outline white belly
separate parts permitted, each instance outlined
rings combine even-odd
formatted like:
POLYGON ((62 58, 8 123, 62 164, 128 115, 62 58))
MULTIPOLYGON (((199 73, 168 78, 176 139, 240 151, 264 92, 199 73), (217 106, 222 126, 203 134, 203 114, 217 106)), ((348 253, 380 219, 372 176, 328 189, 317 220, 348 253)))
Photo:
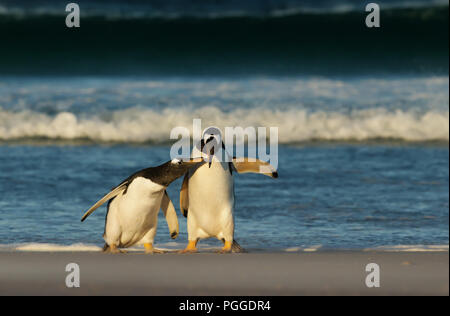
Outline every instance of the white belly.
POLYGON ((156 233, 158 213, 160 208, 162 198, 164 193, 165 187, 144 178, 136 178, 128 187, 125 194, 120 194, 111 202, 106 222, 104 238, 107 244, 114 244, 120 247, 128 247, 138 243, 140 244, 148 242, 152 243, 156 233))
POLYGON ((228 163, 213 162, 210 168, 207 163, 194 170, 189 180, 189 187, 188 191, 189 197, 188 220, 188 228, 189 240, 195 240, 198 238, 204 238, 215 237, 229 241, 232 241, 234 233, 234 223, 233 219, 234 201, 234 182, 228 167, 228 163))

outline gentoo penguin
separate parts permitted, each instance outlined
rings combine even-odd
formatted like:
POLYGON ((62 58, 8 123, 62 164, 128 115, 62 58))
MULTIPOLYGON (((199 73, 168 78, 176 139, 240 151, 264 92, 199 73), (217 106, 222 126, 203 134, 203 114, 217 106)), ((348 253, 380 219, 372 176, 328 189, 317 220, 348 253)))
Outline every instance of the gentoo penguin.
POLYGON ((174 207, 166 191, 169 184, 187 172, 190 168, 202 163, 203 159, 190 159, 186 161, 174 159, 159 166, 144 169, 133 174, 123 181, 88 210, 80 220, 83 221, 100 206, 109 200, 103 237, 105 241, 104 252, 119 253, 118 248, 140 244, 144 245, 146 253, 160 252, 152 247, 157 228, 157 215, 161 207, 166 217, 172 238, 176 238, 178 234, 178 221, 174 207))
POLYGON ((219 143, 225 155, 227 155, 223 142, 212 135, 206 135, 192 153, 192 157, 200 156, 208 161, 189 170, 183 181, 180 193, 180 208, 183 215, 187 217, 188 245, 181 253, 197 252, 197 244, 200 239, 215 237, 224 243, 221 253, 244 251, 234 239, 234 186, 233 171, 240 173, 258 173, 275 178, 279 176, 271 165, 260 160, 247 158, 235 159, 220 159, 220 153, 214 152, 216 146, 208 144, 219 143))

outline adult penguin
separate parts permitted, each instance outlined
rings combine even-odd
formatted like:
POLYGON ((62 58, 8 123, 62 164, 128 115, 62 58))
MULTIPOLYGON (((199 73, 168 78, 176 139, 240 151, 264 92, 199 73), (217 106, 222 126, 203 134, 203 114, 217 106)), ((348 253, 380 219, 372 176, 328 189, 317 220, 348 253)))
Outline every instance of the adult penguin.
POLYGON ((129 247, 138 244, 143 244, 147 253, 161 252, 153 248, 154 238, 156 234, 158 214, 160 207, 165 214, 172 238, 176 238, 178 234, 178 221, 175 210, 166 190, 169 184, 186 173, 190 168, 202 163, 203 159, 190 159, 186 161, 174 159, 159 166, 141 170, 131 175, 89 209, 80 220, 83 221, 101 205, 108 201, 108 211, 106 217, 104 235, 105 245, 103 249, 106 252, 116 253, 121 252, 118 248, 129 247))
POLYGON ((181 253, 197 252, 197 244, 200 239, 215 237, 225 243, 220 253, 237 252, 244 251, 234 239, 234 207, 235 201, 233 172, 244 173, 259 173, 274 178, 278 177, 276 170, 268 163, 257 159, 249 158, 232 158, 228 156, 219 134, 210 134, 206 131, 201 141, 193 150, 192 157, 202 157, 207 162, 189 170, 184 178, 180 192, 180 208, 183 215, 187 217, 188 245, 181 253), (221 159, 222 153, 229 159, 221 159))

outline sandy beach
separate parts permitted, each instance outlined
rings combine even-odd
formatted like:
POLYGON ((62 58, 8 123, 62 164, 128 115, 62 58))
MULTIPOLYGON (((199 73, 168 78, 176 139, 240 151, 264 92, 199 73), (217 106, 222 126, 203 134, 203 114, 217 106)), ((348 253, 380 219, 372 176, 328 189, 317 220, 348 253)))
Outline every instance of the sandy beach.
POLYGON ((405 295, 449 295, 449 252, 376 252, 330 251, 309 253, 254 253, 221 255, 210 253, 202 253, 189 255, 169 254, 148 255, 137 253, 114 255, 91 252, 0 252, 0 295, 196 295, 405 295), (67 288, 64 282, 68 273, 64 269, 68 263, 77 263, 80 268, 80 288, 67 288), (377 263, 380 267, 380 288, 368 288, 365 284, 367 273, 364 269, 368 263, 377 263))

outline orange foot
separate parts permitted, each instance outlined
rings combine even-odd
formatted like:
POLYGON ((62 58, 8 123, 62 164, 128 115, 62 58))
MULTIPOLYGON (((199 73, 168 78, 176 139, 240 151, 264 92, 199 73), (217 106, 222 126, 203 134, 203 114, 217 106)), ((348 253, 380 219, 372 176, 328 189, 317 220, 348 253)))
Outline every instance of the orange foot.
POLYGON ((105 252, 105 253, 116 254, 123 253, 127 253, 127 251, 121 250, 118 249, 116 245, 112 244, 105 252))
POLYGON ((198 251, 196 247, 197 241, 189 241, 187 247, 183 250, 182 250, 178 252, 182 254, 189 253, 196 253, 198 251))
POLYGON ((148 254, 160 253, 164 253, 164 251, 157 249, 154 248, 152 243, 145 243, 144 245, 145 249, 145 253, 148 254))
POLYGON ((223 248, 219 251, 217 252, 222 254, 227 253, 231 253, 232 251, 232 242, 226 241, 225 240, 223 248))

